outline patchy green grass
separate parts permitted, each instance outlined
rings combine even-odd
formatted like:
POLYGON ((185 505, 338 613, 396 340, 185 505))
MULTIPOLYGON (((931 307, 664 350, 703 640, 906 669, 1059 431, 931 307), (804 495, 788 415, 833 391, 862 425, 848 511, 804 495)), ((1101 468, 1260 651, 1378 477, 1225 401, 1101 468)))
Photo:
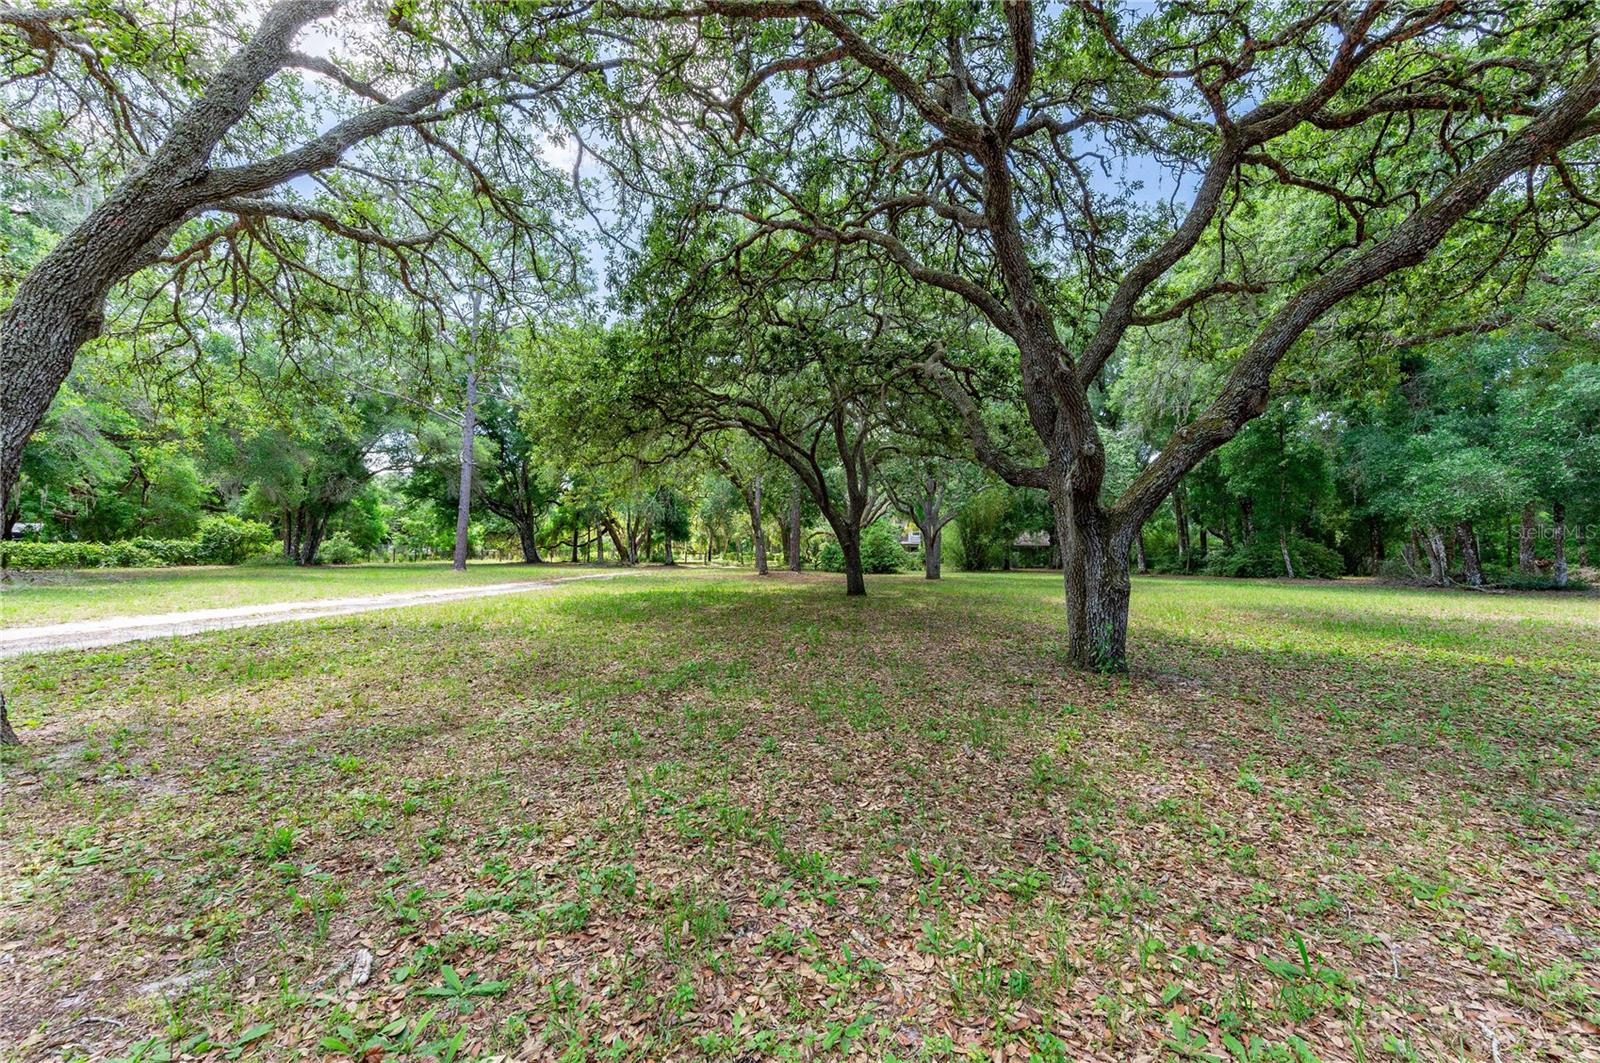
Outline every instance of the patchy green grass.
POLYGON ((1391 1060, 1585 1058, 1600 1040, 1600 608, 1595 599, 1442 594, 1361 587, 1164 579, 1136 582, 1130 678, 1081 677, 1063 671, 1058 580, 1044 574, 874 579, 868 599, 845 600, 834 578, 726 578, 688 573, 576 584, 536 597, 498 598, 7 661, 6 684, 29 727, 26 750, 7 755, 0 933, 0 1042, 21 1058, 177 1056, 373 1058, 707 1058, 1391 1060))
POLYGON ((569 564, 531 565, 474 561, 464 573, 455 573, 447 561, 301 568, 284 565, 150 569, 81 570, 54 572, 12 571, 0 586, 0 622, 15 626, 32 626, 117 616, 348 597, 564 577, 604 568, 569 564))

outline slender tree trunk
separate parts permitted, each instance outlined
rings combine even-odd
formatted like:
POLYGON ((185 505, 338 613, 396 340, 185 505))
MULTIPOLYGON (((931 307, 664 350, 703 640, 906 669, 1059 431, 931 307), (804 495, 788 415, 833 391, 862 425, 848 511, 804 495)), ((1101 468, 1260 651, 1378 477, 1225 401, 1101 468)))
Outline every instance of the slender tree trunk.
POLYGON ((1179 558, 1179 569, 1186 574, 1192 571, 1190 532, 1186 505, 1183 491, 1181 487, 1172 493, 1171 498, 1177 529, 1177 539, 1179 558))
POLYGON ((1279 543, 1286 577, 1292 579, 1296 578, 1289 546, 1287 528, 1280 525, 1279 536, 1279 543))
POLYGON ((668 566, 675 565, 672 548, 672 539, 669 533, 664 536, 664 564, 668 566))
POLYGON ((1402 559, 1408 570, 1414 577, 1419 575, 1418 570, 1419 548, 1416 533, 1412 531, 1407 541, 1402 544, 1402 559))
POLYGON ((1142 575, 1150 573, 1146 555, 1143 528, 1141 527, 1135 538, 1136 566, 1138 573, 1142 575))
POLYGON ((597 524, 593 532, 596 556, 597 563, 604 563, 605 558, 604 551, 604 529, 603 525, 597 524))
POLYGON ((1553 580, 1556 587, 1563 588, 1567 585, 1569 576, 1565 545, 1566 534, 1565 521, 1565 506, 1563 501, 1554 501, 1552 507, 1554 564, 1553 569, 1553 580))
POLYGON ((575 525, 572 532, 571 549, 571 563, 576 564, 579 562, 579 531, 575 525))
POLYGON ((767 541, 761 515, 763 485, 761 476, 757 475, 753 481, 749 502, 752 527, 755 570, 758 576, 768 575, 767 541))
MULTIPOLYGON (((453 568, 457 571, 465 571, 469 549, 469 531, 473 482, 475 420, 477 397, 477 374, 473 357, 470 353, 466 381, 466 400, 463 408, 458 507, 454 547, 453 568)), ((475 347, 477 334, 477 316, 480 297, 474 296, 474 319, 469 342, 475 347)))
POLYGON ((1254 503, 1252 498, 1246 497, 1240 500, 1240 510, 1242 533, 1243 540, 1248 543, 1254 537, 1253 510, 1254 503))
POLYGON ((1464 578, 1468 586, 1481 587, 1484 582, 1477 541, 1471 521, 1462 521, 1457 526, 1456 532, 1460 547, 1464 578))
POLYGON ((1529 502, 1522 508, 1518 539, 1518 571, 1525 574, 1531 574, 1537 572, 1536 555, 1536 538, 1537 532, 1536 521, 1537 511, 1535 502, 1529 502))
POLYGON ((1424 531, 1423 542, 1429 565, 1429 576, 1431 584, 1443 586, 1448 583, 1447 575, 1448 563, 1444 536, 1436 526, 1429 525, 1424 531))
POLYGON ((1587 567, 1588 563, 1586 524, 1580 520, 1576 527, 1575 537, 1578 549, 1577 554, 1577 563, 1580 568, 1587 567))
POLYGON ((803 503, 799 493, 799 484, 794 484, 791 489, 792 493, 785 529, 786 538, 785 547, 786 561, 790 570, 797 573, 802 570, 802 558, 801 553, 803 533, 802 522, 802 509, 803 503))
POLYGON ((1384 555, 1384 541, 1380 522, 1377 517, 1370 517, 1369 522, 1369 554, 1374 575, 1381 572, 1384 555))

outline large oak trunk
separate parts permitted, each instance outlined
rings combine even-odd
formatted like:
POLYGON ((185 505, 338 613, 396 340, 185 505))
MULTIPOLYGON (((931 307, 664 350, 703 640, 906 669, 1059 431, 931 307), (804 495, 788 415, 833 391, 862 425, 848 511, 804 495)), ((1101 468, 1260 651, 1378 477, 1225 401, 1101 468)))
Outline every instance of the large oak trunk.
POLYGON ((853 528, 837 536, 843 557, 848 596, 864 595, 866 591, 861 553, 859 532, 853 528))
POLYGON ((541 563, 542 559, 538 551, 537 540, 531 519, 514 522, 518 535, 520 547, 524 563, 532 564, 541 563))
POLYGON ((1101 672, 1119 672, 1127 670, 1126 640, 1130 592, 1129 555, 1133 536, 1115 527, 1107 513, 1091 500, 1075 505, 1069 502, 1055 504, 1057 540, 1061 541, 1066 602, 1069 664, 1076 669, 1101 672))
POLYGON ((925 580, 941 580, 942 558, 942 528, 936 527, 931 532, 923 529, 924 563, 925 580))

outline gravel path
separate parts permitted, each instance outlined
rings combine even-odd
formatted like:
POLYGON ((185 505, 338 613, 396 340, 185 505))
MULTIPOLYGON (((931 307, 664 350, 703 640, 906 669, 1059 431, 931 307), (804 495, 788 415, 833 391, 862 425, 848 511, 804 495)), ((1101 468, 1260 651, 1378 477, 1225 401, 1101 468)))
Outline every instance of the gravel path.
POLYGON ((554 580, 493 584, 471 587, 434 589, 356 597, 298 601, 238 607, 114 617, 31 627, 11 628, 0 631, 0 658, 45 651, 90 648, 146 639, 170 637, 221 629, 238 628, 345 615, 392 608, 487 597, 549 589, 563 583, 614 578, 618 573, 602 573, 554 580))

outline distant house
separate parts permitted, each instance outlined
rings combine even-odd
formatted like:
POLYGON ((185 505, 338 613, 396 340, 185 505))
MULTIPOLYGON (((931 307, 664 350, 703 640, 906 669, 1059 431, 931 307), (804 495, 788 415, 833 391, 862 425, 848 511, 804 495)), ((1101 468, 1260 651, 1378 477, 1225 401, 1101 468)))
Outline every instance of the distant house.
MULTIPOLYGON (((1041 529, 1024 532, 1018 535, 1012 545, 1015 558, 1014 563, 1020 567, 1054 567, 1057 561, 1052 545, 1050 530, 1041 529)), ((1008 557, 1008 564, 1013 563, 1008 557)))
POLYGON ((908 551, 914 551, 918 549, 922 546, 921 532, 913 527, 912 527, 904 530, 900 539, 900 545, 908 551))
POLYGON ((38 532, 42 530, 43 526, 42 522, 18 522, 12 524, 10 530, 10 536, 14 539, 24 535, 38 532))

